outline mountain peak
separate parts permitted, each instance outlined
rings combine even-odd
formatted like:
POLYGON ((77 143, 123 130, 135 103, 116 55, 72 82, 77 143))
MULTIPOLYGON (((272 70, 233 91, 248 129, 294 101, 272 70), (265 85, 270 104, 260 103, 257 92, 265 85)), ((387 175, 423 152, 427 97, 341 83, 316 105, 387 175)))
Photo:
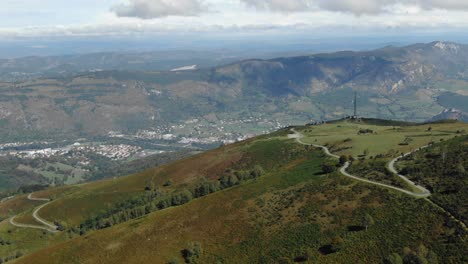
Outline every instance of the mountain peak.
POLYGON ((450 42, 446 42, 438 41, 439 42, 434 42, 433 45, 434 48, 442 50, 442 51, 451 52, 457 53, 460 47, 458 44, 450 42))
POLYGON ((446 108, 437 115, 433 117, 430 121, 448 120, 452 120, 467 121, 468 119, 468 115, 462 111, 455 108, 446 108))

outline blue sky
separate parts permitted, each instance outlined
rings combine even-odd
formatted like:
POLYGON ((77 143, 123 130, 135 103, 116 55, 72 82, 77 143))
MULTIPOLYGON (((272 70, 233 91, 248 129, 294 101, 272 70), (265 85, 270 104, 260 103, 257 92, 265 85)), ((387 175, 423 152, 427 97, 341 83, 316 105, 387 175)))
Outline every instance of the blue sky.
POLYGON ((214 32, 235 32, 239 33, 281 31, 322 30, 328 28, 338 31, 351 29, 360 32, 376 32, 414 29, 423 30, 441 30, 464 29, 468 27, 468 1, 454 0, 286 0, 65 0, 2 0, 0 7, 0 37, 9 38, 60 36, 95 36, 149 34, 153 33, 214 32))

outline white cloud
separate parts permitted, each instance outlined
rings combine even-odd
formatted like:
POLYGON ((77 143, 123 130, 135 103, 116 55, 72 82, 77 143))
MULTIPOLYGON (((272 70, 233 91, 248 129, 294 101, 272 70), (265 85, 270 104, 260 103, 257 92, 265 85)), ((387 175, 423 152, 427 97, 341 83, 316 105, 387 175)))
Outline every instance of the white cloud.
POLYGON ((317 0, 317 5, 321 8, 329 11, 333 11, 348 12, 359 15, 366 14, 376 14, 384 12, 390 5, 393 5, 400 1, 396 0, 361 0, 357 1, 353 0, 317 0))
POLYGON ((468 10, 468 1, 464 0, 419 0, 415 2, 419 2, 420 6, 425 9, 437 9, 456 10, 468 10))
POLYGON ((195 16, 200 14, 204 12, 206 6, 199 0, 129 0, 129 3, 125 4, 121 4, 113 7, 112 10, 117 16, 122 17, 135 17, 145 19, 149 19, 165 17, 172 16, 195 16))
POLYGON ((454 10, 458 11, 463 10, 468 10, 468 1, 464 0, 239 0, 248 6, 256 8, 258 10, 262 10, 278 12, 302 12, 314 10, 319 10, 350 13, 357 15, 369 14, 374 15, 382 13, 392 13, 396 6, 401 6, 416 7, 427 10, 439 9, 448 10, 454 10))
POLYGON ((468 8, 468 0, 453 1, 449 0, 279 0, 78 0, 66 0, 74 11, 71 15, 54 4, 60 1, 65 7, 63 0, 45 0, 43 9, 34 6, 33 10, 67 14, 69 18, 65 15, 60 20, 55 16, 40 16, 25 14, 19 17, 6 15, 12 11, 19 12, 32 10, 26 4, 32 0, 6 0, 12 5, 2 3, 0 14, 4 13, 5 20, 0 21, 0 38, 8 38, 60 36, 143 36, 160 33, 171 34, 194 32, 203 32, 207 34, 252 32, 279 31, 293 33, 300 31, 317 34, 340 32, 339 29, 368 32, 385 32, 386 28, 406 29, 411 28, 440 29, 441 32, 453 29, 468 28, 467 12, 468 8), (100 6, 90 8, 92 1, 100 2, 100 6), (16 6, 19 1, 23 2, 22 6, 16 6), (114 5, 113 11, 108 10, 114 5), (83 2, 88 5, 79 4, 83 2))
POLYGON ((239 0, 249 6, 254 7, 260 10, 267 10, 283 12, 293 12, 306 11, 310 9, 312 5, 312 1, 308 0, 252 0, 239 0))

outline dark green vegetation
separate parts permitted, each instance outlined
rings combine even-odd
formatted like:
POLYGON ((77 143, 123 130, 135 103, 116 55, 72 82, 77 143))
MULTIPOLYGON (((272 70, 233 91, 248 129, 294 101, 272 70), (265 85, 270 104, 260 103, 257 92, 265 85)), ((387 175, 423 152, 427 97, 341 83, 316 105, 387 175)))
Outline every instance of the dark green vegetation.
MULTIPOLYGON (((60 222, 65 231, 55 235, 43 236, 31 236, 30 247, 10 238, 6 230, 4 237, 11 242, 8 252, 22 251, 26 254, 17 263, 269 263, 427 263, 463 263, 467 261, 466 232, 446 214, 424 199, 416 199, 399 192, 349 179, 335 170, 339 164, 351 159, 350 154, 363 152, 353 149, 338 160, 330 159, 317 149, 299 144, 286 136, 290 131, 285 129, 274 133, 226 146, 130 176, 60 189, 52 189, 35 193, 39 197, 55 197, 55 201, 41 210, 40 215, 48 220, 60 222)), ((390 142, 375 142, 379 148, 392 145, 392 149, 379 149, 380 153, 392 153, 423 145, 431 138, 427 125, 407 126, 400 128, 342 121, 320 126, 295 128, 299 131, 310 131, 304 139, 314 141, 314 135, 323 134, 330 138, 330 142, 344 142, 352 147, 358 142, 370 143, 382 137, 393 138, 390 142), (428 134, 414 139, 408 147, 398 145, 407 133, 421 136, 424 130, 428 134), (357 135, 360 129, 371 129, 374 133, 357 135)), ((363 161, 355 160, 356 174, 376 171, 384 176, 375 180, 388 180, 384 159, 391 159, 394 155, 373 158, 378 148, 369 150, 363 161)), ((430 124, 433 132, 447 131, 447 138, 454 136, 451 130, 465 126, 460 123, 430 124)), ((13 227, 2 221, 0 232, 13 227)), ((14 228, 13 232, 36 232, 14 228)), ((12 204, 15 198, 0 207, 12 204)), ((440 144, 451 143, 448 139, 440 144)))
POLYGON ((163 187, 168 187, 171 185, 166 183, 162 186, 155 186, 150 182, 145 188, 146 193, 138 197, 127 200, 112 207, 92 218, 88 219, 77 228, 72 228, 71 231, 78 232, 82 235, 92 229, 100 229, 107 228, 120 223, 128 221, 132 219, 139 218, 152 212, 165 209, 173 206, 177 206, 188 203, 195 198, 199 198, 218 191, 244 183, 245 181, 254 180, 263 175, 264 171, 261 166, 257 165, 251 170, 245 170, 235 171, 228 169, 225 174, 215 181, 209 181, 204 179, 199 183, 193 186, 177 189, 179 190, 166 191, 163 187))
MULTIPOLYGON (((19 164, 29 164, 29 161, 17 158, 11 157, 0 157, 0 191, 14 190, 14 193, 18 188, 22 186, 40 184, 44 185, 48 185, 48 181, 41 175, 30 170, 22 170, 18 168, 19 164)), ((11 191, 4 194, 3 197, 8 196, 11 192, 11 191)))
POLYGON ((59 186, 103 179, 111 177, 118 177, 132 174, 184 158, 197 153, 191 150, 183 150, 181 151, 171 152, 154 155, 138 159, 117 161, 97 154, 90 153, 86 154, 89 161, 87 165, 80 164, 81 159, 70 156, 54 156, 47 158, 24 159, 11 156, 0 157, 0 194, 2 198, 16 194, 25 193, 29 193, 31 189, 38 185, 43 186, 59 186))
POLYGON ((400 178, 393 174, 386 168, 387 160, 381 157, 373 157, 372 159, 362 160, 358 160, 352 163, 352 165, 348 171, 354 175, 358 175, 363 178, 369 179, 370 180, 387 184, 404 189, 406 186, 404 182, 400 178))
POLYGON ((468 136, 461 136, 454 139, 438 143, 428 148, 409 156, 402 161, 400 165, 402 174, 408 175, 410 179, 428 188, 433 194, 430 199, 452 213, 456 217, 466 223, 468 222, 468 188, 468 136))

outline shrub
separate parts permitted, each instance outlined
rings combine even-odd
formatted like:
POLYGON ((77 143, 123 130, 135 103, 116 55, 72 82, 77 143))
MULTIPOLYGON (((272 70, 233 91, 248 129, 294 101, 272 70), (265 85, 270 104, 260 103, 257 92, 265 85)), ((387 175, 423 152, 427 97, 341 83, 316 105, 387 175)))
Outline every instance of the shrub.
POLYGON ((191 264, 193 263, 197 263, 197 262, 203 252, 201 245, 199 242, 191 242, 185 250, 184 248, 181 252, 183 259, 184 257, 185 263, 191 264))
POLYGON ((348 160, 349 159, 348 156, 344 155, 341 155, 339 159, 339 161, 341 165, 345 164, 348 160))
POLYGON ((322 167, 322 169, 323 173, 327 174, 332 173, 337 170, 336 169, 336 168, 335 164, 328 162, 324 162, 326 163, 323 163, 321 167, 322 167))
POLYGON ((165 187, 171 186, 173 184, 171 180, 166 181, 163 185, 165 187))
POLYGON ((257 177, 258 177, 262 176, 265 172, 263 168, 259 165, 255 165, 251 173, 252 176, 256 178, 257 177))

